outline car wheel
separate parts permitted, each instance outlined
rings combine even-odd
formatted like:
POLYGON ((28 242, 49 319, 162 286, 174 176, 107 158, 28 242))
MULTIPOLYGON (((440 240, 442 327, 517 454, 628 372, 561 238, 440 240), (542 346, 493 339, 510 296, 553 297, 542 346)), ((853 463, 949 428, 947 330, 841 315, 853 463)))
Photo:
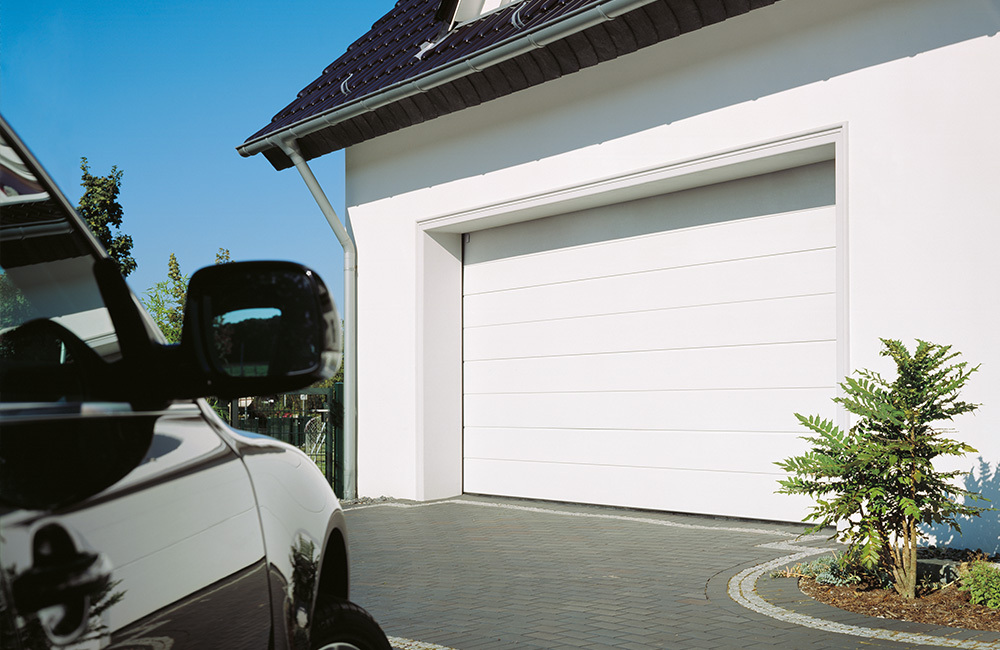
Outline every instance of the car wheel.
POLYGON ((311 643, 312 650, 392 650, 384 633, 374 619, 361 607, 348 601, 331 601, 320 601, 316 608, 311 643))

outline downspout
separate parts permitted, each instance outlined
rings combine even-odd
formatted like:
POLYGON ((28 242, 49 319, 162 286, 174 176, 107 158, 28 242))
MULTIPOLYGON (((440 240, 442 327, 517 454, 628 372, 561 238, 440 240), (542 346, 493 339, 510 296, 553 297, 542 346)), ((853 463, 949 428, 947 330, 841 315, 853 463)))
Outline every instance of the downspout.
POLYGON ((281 148, 292 161, 343 248, 344 254, 344 410, 343 420, 344 440, 343 446, 344 464, 343 499, 353 499, 357 497, 357 265, 356 245, 334 209, 301 153, 294 138, 280 141, 281 148))

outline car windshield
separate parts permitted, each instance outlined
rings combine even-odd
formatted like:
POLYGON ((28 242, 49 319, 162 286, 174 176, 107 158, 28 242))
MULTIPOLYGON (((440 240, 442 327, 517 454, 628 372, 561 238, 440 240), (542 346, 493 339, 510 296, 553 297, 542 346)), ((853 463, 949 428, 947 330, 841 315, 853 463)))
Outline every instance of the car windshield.
POLYGON ((68 213, 62 198, 49 189, 9 142, 0 135, 0 309, 0 401, 66 401, 86 398, 88 377, 81 367, 89 363, 105 366, 120 356, 118 338, 98 287, 93 270, 97 254, 94 241, 82 230, 78 217, 68 213), (67 384, 67 374, 76 376, 67 384))

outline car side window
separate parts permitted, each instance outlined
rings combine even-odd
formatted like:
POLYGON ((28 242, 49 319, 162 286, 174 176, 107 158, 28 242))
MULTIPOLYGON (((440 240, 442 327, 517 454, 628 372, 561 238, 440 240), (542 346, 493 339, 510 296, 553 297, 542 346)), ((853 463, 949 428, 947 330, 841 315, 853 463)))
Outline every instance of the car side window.
POLYGON ((109 399, 114 396, 101 394, 110 365, 120 357, 118 338, 93 273, 96 258, 93 244, 66 216, 64 210, 34 176, 12 147, 0 140, 0 402, 80 401, 86 399, 109 399))

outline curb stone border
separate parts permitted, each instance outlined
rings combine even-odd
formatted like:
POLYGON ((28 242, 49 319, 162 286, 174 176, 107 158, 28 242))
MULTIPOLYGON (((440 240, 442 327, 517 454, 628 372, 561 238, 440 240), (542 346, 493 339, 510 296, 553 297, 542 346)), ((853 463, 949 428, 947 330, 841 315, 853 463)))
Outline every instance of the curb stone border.
POLYGON ((867 638, 922 645, 973 650, 1000 650, 1000 642, 989 642, 955 639, 932 635, 850 625, 828 621, 790 611, 767 602, 757 594, 756 584, 759 577, 765 573, 799 561, 803 558, 830 550, 824 549, 804 548, 788 542, 778 542, 757 545, 761 548, 797 551, 793 554, 745 569, 729 580, 728 589, 729 597, 742 606, 769 617, 789 623, 835 633, 867 638))
POLYGON ((453 648, 434 644, 396 637, 388 637, 390 644, 394 650, 456 650, 453 648))

